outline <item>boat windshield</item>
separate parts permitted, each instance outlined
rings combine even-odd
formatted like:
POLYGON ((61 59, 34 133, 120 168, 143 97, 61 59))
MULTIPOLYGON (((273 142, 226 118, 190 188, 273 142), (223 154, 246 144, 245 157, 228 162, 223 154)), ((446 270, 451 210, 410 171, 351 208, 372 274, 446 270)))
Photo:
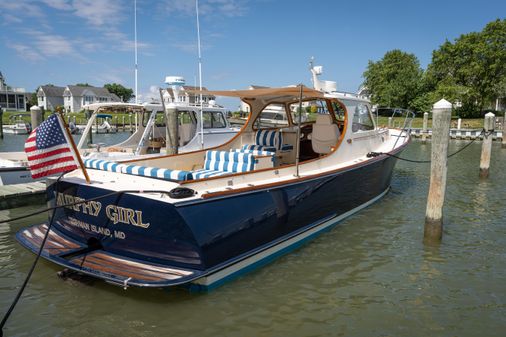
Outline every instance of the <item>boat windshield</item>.
POLYGON ((225 117, 224 117, 222 112, 216 111, 203 111, 203 125, 204 129, 217 128, 224 128, 228 125, 226 125, 225 117))
POLYGON ((352 126, 352 132, 357 132, 373 130, 375 129, 374 120, 371 114, 371 110, 368 104, 364 102, 352 100, 343 100, 343 102, 346 106, 349 112, 353 113, 352 126))
POLYGON ((276 127, 284 127, 289 125, 285 108, 284 104, 273 103, 266 106, 259 115, 256 120, 254 124, 254 129, 260 129, 276 127))
MULTIPOLYGON (((330 110, 327 101, 321 99, 311 100, 302 102, 302 114, 300 117, 302 123, 310 123, 316 121, 317 114, 330 114, 330 110)), ((298 101, 294 103, 290 104, 289 108, 291 112, 293 124, 298 124, 300 111, 300 105, 298 101)))

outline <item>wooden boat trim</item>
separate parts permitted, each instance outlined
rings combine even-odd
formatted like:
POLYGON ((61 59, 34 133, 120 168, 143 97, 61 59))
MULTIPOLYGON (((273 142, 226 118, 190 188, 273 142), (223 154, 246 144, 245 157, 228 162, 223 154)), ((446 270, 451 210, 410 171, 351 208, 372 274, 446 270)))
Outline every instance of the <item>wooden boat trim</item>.
MULTIPOLYGON (((264 184, 228 190, 213 192, 209 192, 201 195, 204 200, 205 199, 224 196, 241 193, 248 192, 286 185, 299 182, 334 174, 342 171, 346 171, 351 169, 369 164, 383 159, 384 154, 383 156, 374 157, 364 161, 333 170, 306 176, 283 181, 264 184)), ((394 150, 387 154, 394 154, 399 152, 410 143, 406 142, 394 150)))
MULTIPOLYGON (((195 180, 190 180, 178 182, 182 185, 202 182, 221 179, 225 179, 229 177, 243 176, 244 175, 253 174, 261 172, 272 171, 294 167, 297 165, 295 164, 288 164, 277 167, 267 168, 250 171, 234 173, 223 176, 219 176, 206 178, 195 180)), ((331 156, 341 145, 343 141, 347 131, 347 124, 349 123, 344 123, 343 130, 338 141, 334 147, 333 147, 331 152, 323 156, 314 158, 303 162, 298 164, 301 166, 331 156)), ((348 112, 344 104, 340 102, 337 98, 332 98, 335 100, 341 105, 345 112, 345 121, 348 117, 348 112)))

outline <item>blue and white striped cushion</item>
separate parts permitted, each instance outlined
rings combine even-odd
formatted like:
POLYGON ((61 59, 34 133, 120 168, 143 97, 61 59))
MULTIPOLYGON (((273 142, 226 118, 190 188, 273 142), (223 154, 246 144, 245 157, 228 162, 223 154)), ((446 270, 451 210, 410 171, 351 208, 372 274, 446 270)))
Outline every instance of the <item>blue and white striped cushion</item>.
POLYGON ((276 148, 275 147, 260 145, 252 145, 246 144, 240 149, 243 151, 251 150, 256 151, 261 151, 276 152, 276 148))
POLYGON ((123 164, 97 159, 88 159, 84 161, 85 167, 95 169, 127 174, 157 178, 168 180, 176 180, 183 181, 192 179, 192 175, 190 171, 175 170, 151 167, 123 164))
POLYGON ((255 156, 271 156, 275 155, 275 152, 273 151, 251 150, 253 149, 231 149, 230 152, 236 152, 249 153, 255 156))
POLYGON ((254 169, 255 160, 252 154, 246 153, 235 152, 221 151, 216 151, 210 150, 206 152, 205 162, 204 165, 204 169, 209 170, 214 170, 230 172, 244 172, 249 171, 254 169))
POLYGON ((192 173, 193 179, 200 179, 207 178, 211 177, 225 175, 225 174, 229 174, 232 172, 220 171, 215 170, 211 170, 201 169, 203 170, 199 170, 195 171, 192 173))
POLYGON ((283 141, 282 134, 280 131, 276 130, 258 130, 256 133, 255 139, 256 145, 260 145, 272 147, 279 149, 283 141))

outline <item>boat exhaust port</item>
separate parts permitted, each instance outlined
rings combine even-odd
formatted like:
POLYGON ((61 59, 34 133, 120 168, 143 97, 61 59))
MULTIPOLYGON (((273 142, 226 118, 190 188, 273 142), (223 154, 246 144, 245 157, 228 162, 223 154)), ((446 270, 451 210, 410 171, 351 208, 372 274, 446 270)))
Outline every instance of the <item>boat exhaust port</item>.
POLYGON ((96 280, 94 277, 66 268, 64 268, 64 269, 56 273, 58 277, 64 281, 68 281, 69 280, 78 282, 86 285, 90 285, 96 280))

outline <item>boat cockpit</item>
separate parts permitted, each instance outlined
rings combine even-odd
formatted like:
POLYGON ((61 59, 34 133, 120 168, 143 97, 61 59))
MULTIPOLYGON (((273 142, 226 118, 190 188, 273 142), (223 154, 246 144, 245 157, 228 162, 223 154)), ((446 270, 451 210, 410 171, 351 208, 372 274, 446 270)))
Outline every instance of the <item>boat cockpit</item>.
MULTIPOLYGON (((300 86, 294 87, 221 92, 217 91, 208 92, 214 95, 222 95, 238 97, 248 104, 251 112, 245 124, 239 133, 229 141, 214 148, 175 155, 154 157, 147 159, 132 160, 124 163, 130 168, 119 168, 102 161, 88 162, 88 167, 129 173, 143 175, 147 171, 149 177, 161 178, 178 181, 197 180, 271 170, 278 172, 295 166, 311 170, 324 169, 324 165, 334 165, 339 161, 345 161, 347 157, 352 157, 348 146, 338 161, 333 159, 324 163, 324 159, 331 157, 346 139, 351 144, 350 134, 366 139, 371 136, 381 143, 381 139, 374 134, 375 128, 368 101, 356 97, 343 98, 325 94, 319 91, 300 86), (304 165, 313 161, 314 165, 304 165)), ((365 156, 370 146, 366 144, 363 150, 365 156)))

